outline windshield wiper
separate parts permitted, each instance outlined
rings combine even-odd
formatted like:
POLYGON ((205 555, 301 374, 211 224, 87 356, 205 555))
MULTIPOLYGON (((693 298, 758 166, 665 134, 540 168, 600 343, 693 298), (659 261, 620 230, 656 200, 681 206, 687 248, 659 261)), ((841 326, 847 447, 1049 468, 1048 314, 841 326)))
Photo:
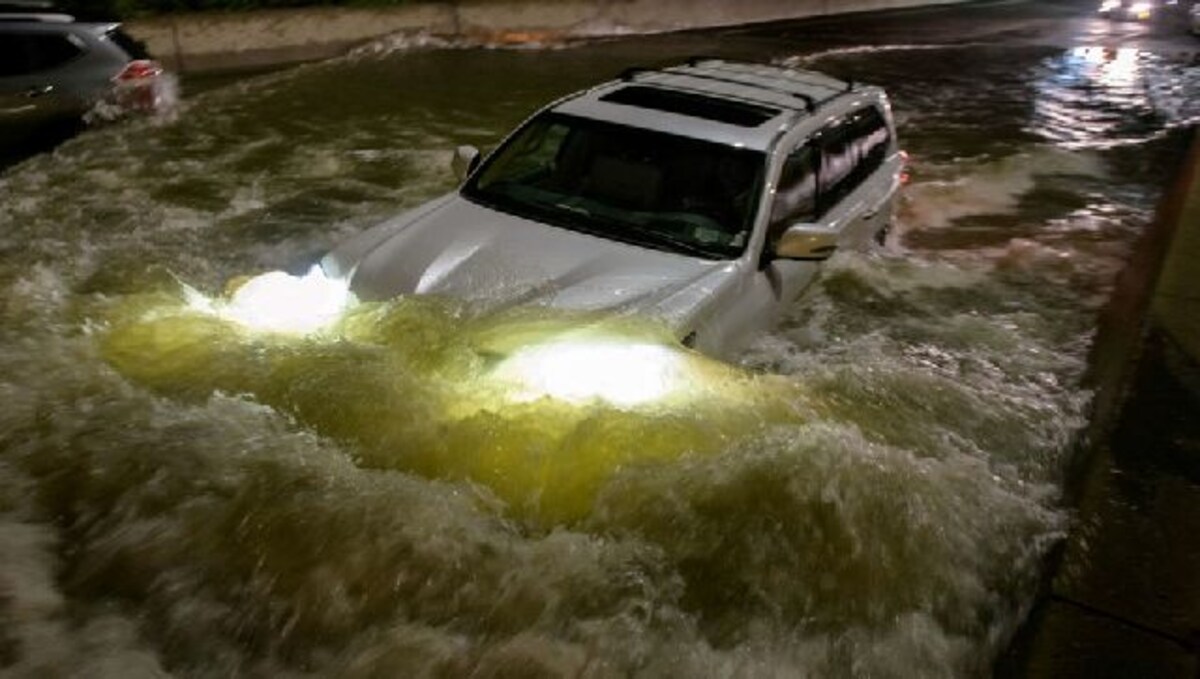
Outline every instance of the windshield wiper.
POLYGON ((638 230, 630 234, 630 241, 645 245, 656 246, 660 249, 666 249, 670 251, 677 251, 710 259, 719 259, 720 255, 708 249, 699 246, 694 243, 666 233, 646 230, 638 230))

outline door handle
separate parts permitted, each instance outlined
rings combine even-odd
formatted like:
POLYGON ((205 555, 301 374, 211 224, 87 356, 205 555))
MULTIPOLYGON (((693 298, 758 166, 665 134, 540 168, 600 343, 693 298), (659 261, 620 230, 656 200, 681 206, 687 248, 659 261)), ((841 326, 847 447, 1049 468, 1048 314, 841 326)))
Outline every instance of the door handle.
POLYGON ((30 98, 35 98, 49 94, 53 91, 54 87, 53 85, 42 85, 40 86, 35 86, 28 89, 23 92, 23 96, 30 98))

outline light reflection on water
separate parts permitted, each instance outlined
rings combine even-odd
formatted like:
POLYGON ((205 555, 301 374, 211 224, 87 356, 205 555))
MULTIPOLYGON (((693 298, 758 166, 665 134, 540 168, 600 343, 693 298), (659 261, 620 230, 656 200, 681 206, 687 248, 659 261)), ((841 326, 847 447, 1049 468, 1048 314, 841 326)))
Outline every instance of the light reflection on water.
POLYGON ((1170 129, 1186 127, 1200 121, 1200 106, 1195 95, 1200 85, 1200 69, 1183 67, 1179 62, 1133 47, 1082 46, 1045 60, 1039 67, 1033 95, 1033 113, 1029 130, 1065 148, 1109 147, 1124 144, 1139 144, 1164 134, 1170 129))
POLYGON ((577 522, 587 515, 598 490, 621 468, 714 454, 728 443, 775 424, 817 419, 793 384, 764 375, 756 376, 670 344, 670 336, 654 323, 534 311, 475 317, 451 300, 416 298, 355 305, 327 329, 308 334, 258 330, 220 311, 220 302, 198 308, 185 289, 146 297, 130 297, 104 314, 103 356, 123 374, 176 398, 203 399, 214 393, 238 394, 292 415, 305 427, 357 447, 356 460, 367 466, 418 472, 429 477, 481 483, 503 500, 515 516, 546 525, 577 522), (652 398, 629 391, 643 375, 635 375, 616 393, 592 367, 619 374, 623 367, 553 364, 547 368, 573 372, 574 391, 566 395, 530 391, 545 385, 541 375, 530 374, 530 350, 572 347, 583 361, 607 360, 596 347, 653 348, 654 354, 618 357, 624 361, 655 362, 640 369, 672 368, 652 398))
MULTIPOLYGON (((1067 447, 1088 406, 1080 381, 1096 306, 1152 206, 1171 140, 1158 133, 1191 114, 1167 107, 1143 121, 1141 148, 1098 143, 1124 126, 1097 126, 1086 151, 1049 134, 1024 93, 1107 89, 1082 53, 976 47, 834 54, 816 61, 893 90, 905 145, 919 162, 889 252, 839 255, 801 303, 735 367, 698 360, 717 376, 705 402, 648 410, 539 402, 496 405, 482 378, 491 360, 478 339, 504 336, 514 319, 480 318, 446 300, 412 299, 361 309, 332 341, 268 340, 185 310, 177 278, 214 292, 237 276, 280 267, 451 186, 447 149, 462 141, 487 146, 534 105, 635 63, 705 51, 686 36, 537 53, 426 51, 308 67, 212 91, 186 105, 177 121, 134 123, 91 133, 0 177, 0 586, 0 667, 29 677, 54 671, 274 676, 725 676, 982 675, 1026 605, 1041 557, 1066 525, 1056 500, 1067 447), (993 90, 961 75, 964 62, 993 75, 993 90)), ((576 320, 534 315, 538 327, 576 320)), ((1138 55, 1138 69, 1154 71, 1155 59, 1138 55)))

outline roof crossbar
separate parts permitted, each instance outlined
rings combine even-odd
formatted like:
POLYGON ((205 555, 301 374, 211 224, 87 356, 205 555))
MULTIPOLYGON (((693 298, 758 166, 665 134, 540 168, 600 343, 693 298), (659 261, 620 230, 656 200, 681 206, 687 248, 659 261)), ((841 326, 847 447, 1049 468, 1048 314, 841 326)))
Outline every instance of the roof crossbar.
POLYGON ((733 78, 727 78, 705 73, 675 70, 667 67, 660 72, 681 76, 751 87, 786 95, 800 100, 804 103, 805 109, 811 112, 819 104, 812 97, 801 93, 785 89, 767 86, 762 84, 733 78))
POLYGON ((26 13, 20 12, 12 13, 0 11, 0 22, 25 22, 68 23, 74 21, 74 17, 68 14, 52 13, 26 13))

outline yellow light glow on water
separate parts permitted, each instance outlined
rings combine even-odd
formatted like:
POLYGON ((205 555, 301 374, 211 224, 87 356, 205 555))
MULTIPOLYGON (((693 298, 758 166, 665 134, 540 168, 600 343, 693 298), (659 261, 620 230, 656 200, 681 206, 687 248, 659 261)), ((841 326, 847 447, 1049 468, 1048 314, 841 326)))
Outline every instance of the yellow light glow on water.
MULTIPOLYGON (((336 333, 312 338, 296 334, 247 332, 230 318, 232 308, 257 309, 255 286, 284 278, 274 273, 215 299, 183 284, 180 294, 132 296, 113 306, 103 343, 104 355, 123 375, 172 397, 205 399, 216 393, 236 394, 280 411, 301 427, 349 446, 356 464, 370 468, 393 469, 456 482, 466 480, 488 488, 513 514, 554 525, 586 518, 599 494, 616 475, 641 465, 668 464, 683 457, 719 453, 769 424, 791 422, 807 416, 797 406, 805 401, 790 379, 751 373, 682 347, 657 325, 627 318, 603 319, 538 308, 502 316, 468 317, 457 301, 413 295, 382 302, 355 303, 340 316, 330 307, 336 333)), ((269 327, 298 327, 274 317, 269 327)), ((259 326, 264 316, 254 313, 247 320, 259 326)))
POLYGON ((237 289, 227 303, 216 308, 218 315, 253 329, 272 332, 303 334, 315 332, 337 321, 355 301, 346 281, 329 279, 319 266, 313 266, 306 275, 299 277, 280 271, 274 271, 252 278, 237 289))
POLYGON ((615 405, 628 407, 667 398, 685 383, 687 374, 686 365, 679 351, 662 345, 595 341, 566 341, 532 346, 520 349, 506 359, 494 372, 495 377, 522 385, 516 400, 533 400, 545 396, 576 403, 599 399, 615 405))

